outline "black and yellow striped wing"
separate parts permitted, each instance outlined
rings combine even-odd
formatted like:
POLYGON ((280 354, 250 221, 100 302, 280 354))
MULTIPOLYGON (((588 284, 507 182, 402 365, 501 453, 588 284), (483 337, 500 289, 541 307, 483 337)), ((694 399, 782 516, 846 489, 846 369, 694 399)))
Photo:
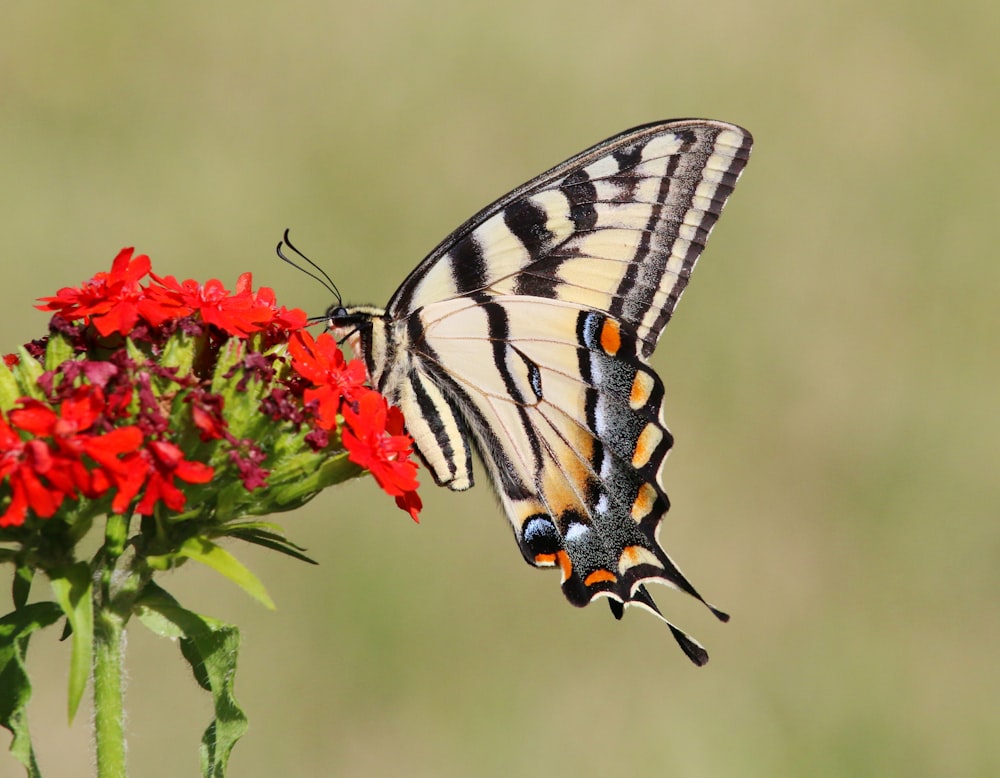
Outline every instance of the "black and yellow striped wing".
MULTIPOLYGON (((663 618, 644 585, 661 582, 702 599, 659 545, 657 531, 669 505, 660 472, 673 440, 660 414, 664 386, 646 361, 672 313, 709 234, 748 159, 752 138, 744 129, 726 123, 702 120, 675 120, 636 128, 603 142, 525 184, 480 212, 440 244, 409 276, 384 310, 339 308, 331 314, 331 327, 357 331, 374 383, 403 410, 416 447, 439 484, 462 490, 472 485, 471 451, 479 449, 526 560, 533 565, 559 567, 565 596, 578 607, 605 596, 619 619, 627 605, 639 605, 663 618)), ((708 655, 698 643, 667 621, 687 656, 700 665, 708 655)))

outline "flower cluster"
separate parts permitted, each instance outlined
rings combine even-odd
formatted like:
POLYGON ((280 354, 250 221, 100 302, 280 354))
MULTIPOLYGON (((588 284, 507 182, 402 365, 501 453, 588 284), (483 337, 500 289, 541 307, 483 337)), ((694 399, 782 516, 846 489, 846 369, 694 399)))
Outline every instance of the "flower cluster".
POLYGON ((306 316, 301 310, 276 306, 274 292, 265 287, 253 294, 251 273, 245 273, 238 279, 235 293, 229 293, 219 280, 212 279, 202 285, 192 280, 178 282, 173 276, 161 277, 152 273, 149 257, 145 255, 133 256, 133 248, 125 248, 116 256, 109 273, 100 272, 79 288, 63 288, 55 296, 40 298, 46 304, 37 306, 40 310, 53 312, 65 321, 83 320, 94 327, 101 336, 133 334, 138 325, 146 324, 154 328, 197 314, 201 321, 233 336, 245 337, 270 327, 286 330, 297 330, 306 324, 306 316), (138 282, 151 275, 153 283, 143 286, 138 282))
POLYGON ((65 500, 78 494, 91 499, 99 498, 114 487, 111 511, 123 513, 141 489, 144 493, 135 510, 140 514, 150 515, 158 499, 173 510, 180 510, 185 503, 184 494, 175 486, 175 477, 190 483, 205 483, 213 477, 213 468, 198 462, 186 461, 180 448, 167 440, 145 439, 141 427, 135 424, 112 428, 108 423, 120 405, 120 395, 112 396, 110 403, 99 385, 81 384, 54 406, 29 398, 22 398, 6 420, 0 415, 0 477, 9 478, 11 498, 6 510, 0 517, 0 527, 23 524, 29 505, 40 518, 50 518, 65 500), (27 433, 27 440, 22 439, 19 433, 27 433))
POLYGON ((305 330, 305 313, 278 305, 270 288, 253 289, 250 273, 240 276, 233 293, 215 279, 202 284, 152 274, 149 258, 126 248, 116 257, 109 272, 101 272, 78 288, 64 288, 37 307, 54 314, 48 338, 28 344, 0 365, 0 528, 22 526, 32 515, 45 520, 65 511, 91 516, 100 513, 154 515, 165 509, 180 516, 227 520, 240 515, 284 510, 304 502, 345 473, 323 464, 341 456, 373 474, 381 487, 416 520, 420 505, 411 439, 404 433, 402 415, 366 384, 363 363, 346 360, 329 334, 314 340, 305 330))

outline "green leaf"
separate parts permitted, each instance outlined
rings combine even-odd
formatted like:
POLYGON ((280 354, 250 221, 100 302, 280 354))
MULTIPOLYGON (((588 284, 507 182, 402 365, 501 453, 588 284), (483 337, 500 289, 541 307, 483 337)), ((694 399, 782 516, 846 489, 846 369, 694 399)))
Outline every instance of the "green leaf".
POLYGON ((79 706, 89 677, 92 659, 94 622, 91 573, 89 565, 83 561, 53 572, 50 576, 51 584, 58 603, 65 614, 72 629, 72 643, 69 678, 68 715, 71 723, 79 706))
POLYGON ((26 707, 31 695, 31 686, 25 663, 29 640, 32 632, 55 623, 62 616, 62 610, 55 602, 42 602, 24 606, 0 619, 0 724, 13 734, 10 751, 26 768, 29 778, 40 778, 40 773, 31 744, 28 726, 26 707))
POLYGON ((319 564, 303 553, 305 549, 284 537, 276 525, 266 522, 247 522, 227 526, 223 536, 236 538, 277 551, 297 559, 315 565, 319 564))
POLYGON ((34 569, 26 565, 21 565, 16 567, 14 577, 12 583, 12 597, 15 609, 22 609, 27 602, 34 575, 34 569))
POLYGON ((187 539, 178 550, 177 554, 205 564, 231 580, 268 608, 275 609, 275 605, 269 596, 260 580, 232 555, 219 546, 201 537, 187 539))
POLYGON ((199 685, 212 694, 215 716, 204 733, 201 747, 202 775, 206 778, 224 778, 230 754, 235 744, 247 730, 247 718, 233 696, 233 690, 240 639, 237 627, 185 610, 167 593, 151 582, 137 603, 136 614, 140 621, 158 635, 174 638, 179 637, 182 654, 188 662, 199 685))

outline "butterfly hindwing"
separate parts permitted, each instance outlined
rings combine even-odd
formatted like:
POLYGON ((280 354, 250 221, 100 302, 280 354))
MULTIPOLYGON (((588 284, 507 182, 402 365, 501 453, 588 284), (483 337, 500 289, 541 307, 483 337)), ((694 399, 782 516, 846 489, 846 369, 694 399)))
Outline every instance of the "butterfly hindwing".
POLYGON ((598 597, 651 607, 643 582, 656 580, 701 598, 656 540, 660 522, 670 503, 658 483, 663 462, 673 441, 661 417, 662 381, 638 354, 639 342, 628 328, 606 315, 570 302, 504 295, 480 303, 459 299, 426 307, 422 312, 422 339, 412 353, 429 382, 445 386, 463 410, 466 423, 478 442, 525 559, 532 565, 560 567, 563 592, 572 604, 582 607, 598 597), (489 361, 481 359, 483 343, 491 344, 489 361))
MULTIPOLYGON (((357 333, 374 384, 403 411, 416 448, 439 484, 462 490, 472 485, 471 450, 479 450, 527 562, 560 568, 566 598, 578 607, 604 596, 619 619, 627 605, 637 605, 663 618, 644 584, 662 583, 702 599, 661 547, 657 534, 669 505, 660 474, 673 440, 662 418, 663 384, 647 361, 687 282, 693 267, 750 153, 751 136, 737 126, 706 120, 678 120, 636 128, 605 141, 541 175, 481 211, 442 242, 405 280, 384 310, 335 308, 329 323, 339 334, 357 333)), ((686 655, 701 665, 708 655, 698 643, 667 621, 686 655)))

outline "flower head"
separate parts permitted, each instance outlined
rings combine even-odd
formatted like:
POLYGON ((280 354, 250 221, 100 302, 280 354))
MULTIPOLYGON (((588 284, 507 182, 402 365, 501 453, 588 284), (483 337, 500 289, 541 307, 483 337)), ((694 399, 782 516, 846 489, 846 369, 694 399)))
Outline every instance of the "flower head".
POLYGON ((358 360, 347 361, 330 334, 315 339, 302 329, 308 321, 302 311, 279 306, 271 288, 253 289, 251 274, 240 275, 232 292, 216 278, 202 283, 151 273, 149 258, 128 248, 118 253, 109 272, 101 272, 77 288, 64 288, 37 307, 54 313, 49 337, 26 346, 30 364, 17 357, 4 358, 3 366, 24 392, 0 419, 0 527, 21 525, 31 516, 49 519, 69 501, 75 510, 153 515, 161 510, 218 521, 260 511, 261 502, 278 511, 306 501, 334 477, 319 465, 337 456, 371 471, 381 487, 415 518, 420 508, 411 441, 403 430, 402 415, 366 385, 365 366, 358 360), (276 502, 268 503, 272 483, 279 484, 276 502), (338 435, 338 419, 346 420, 342 435, 338 435), (41 362, 56 367, 41 372, 41 362))
POLYGON ((79 288, 62 288, 56 296, 40 298, 47 304, 38 306, 39 310, 55 312, 68 321, 81 318, 95 326, 102 335, 106 336, 115 332, 126 334, 135 326, 146 301, 145 290, 138 284, 150 271, 150 261, 147 255, 133 256, 134 248, 124 248, 115 258, 110 272, 100 272, 79 288))
POLYGON ((416 520, 420 505, 416 492, 418 486, 416 464, 411 460, 413 440, 405 433, 403 416, 397 407, 389 407, 384 397, 372 390, 366 390, 353 402, 344 404, 342 411, 345 422, 342 439, 352 461, 370 471, 384 491, 397 499, 397 503, 416 520))
POLYGON ((314 386, 305 389, 304 398, 307 403, 316 402, 319 424, 323 429, 334 430, 337 425, 337 417, 344 401, 352 402, 365 386, 367 378, 365 366, 360 360, 355 359, 348 362, 333 337, 328 333, 323 333, 316 340, 306 331, 300 331, 289 341, 289 351, 292 357, 292 369, 314 386))

